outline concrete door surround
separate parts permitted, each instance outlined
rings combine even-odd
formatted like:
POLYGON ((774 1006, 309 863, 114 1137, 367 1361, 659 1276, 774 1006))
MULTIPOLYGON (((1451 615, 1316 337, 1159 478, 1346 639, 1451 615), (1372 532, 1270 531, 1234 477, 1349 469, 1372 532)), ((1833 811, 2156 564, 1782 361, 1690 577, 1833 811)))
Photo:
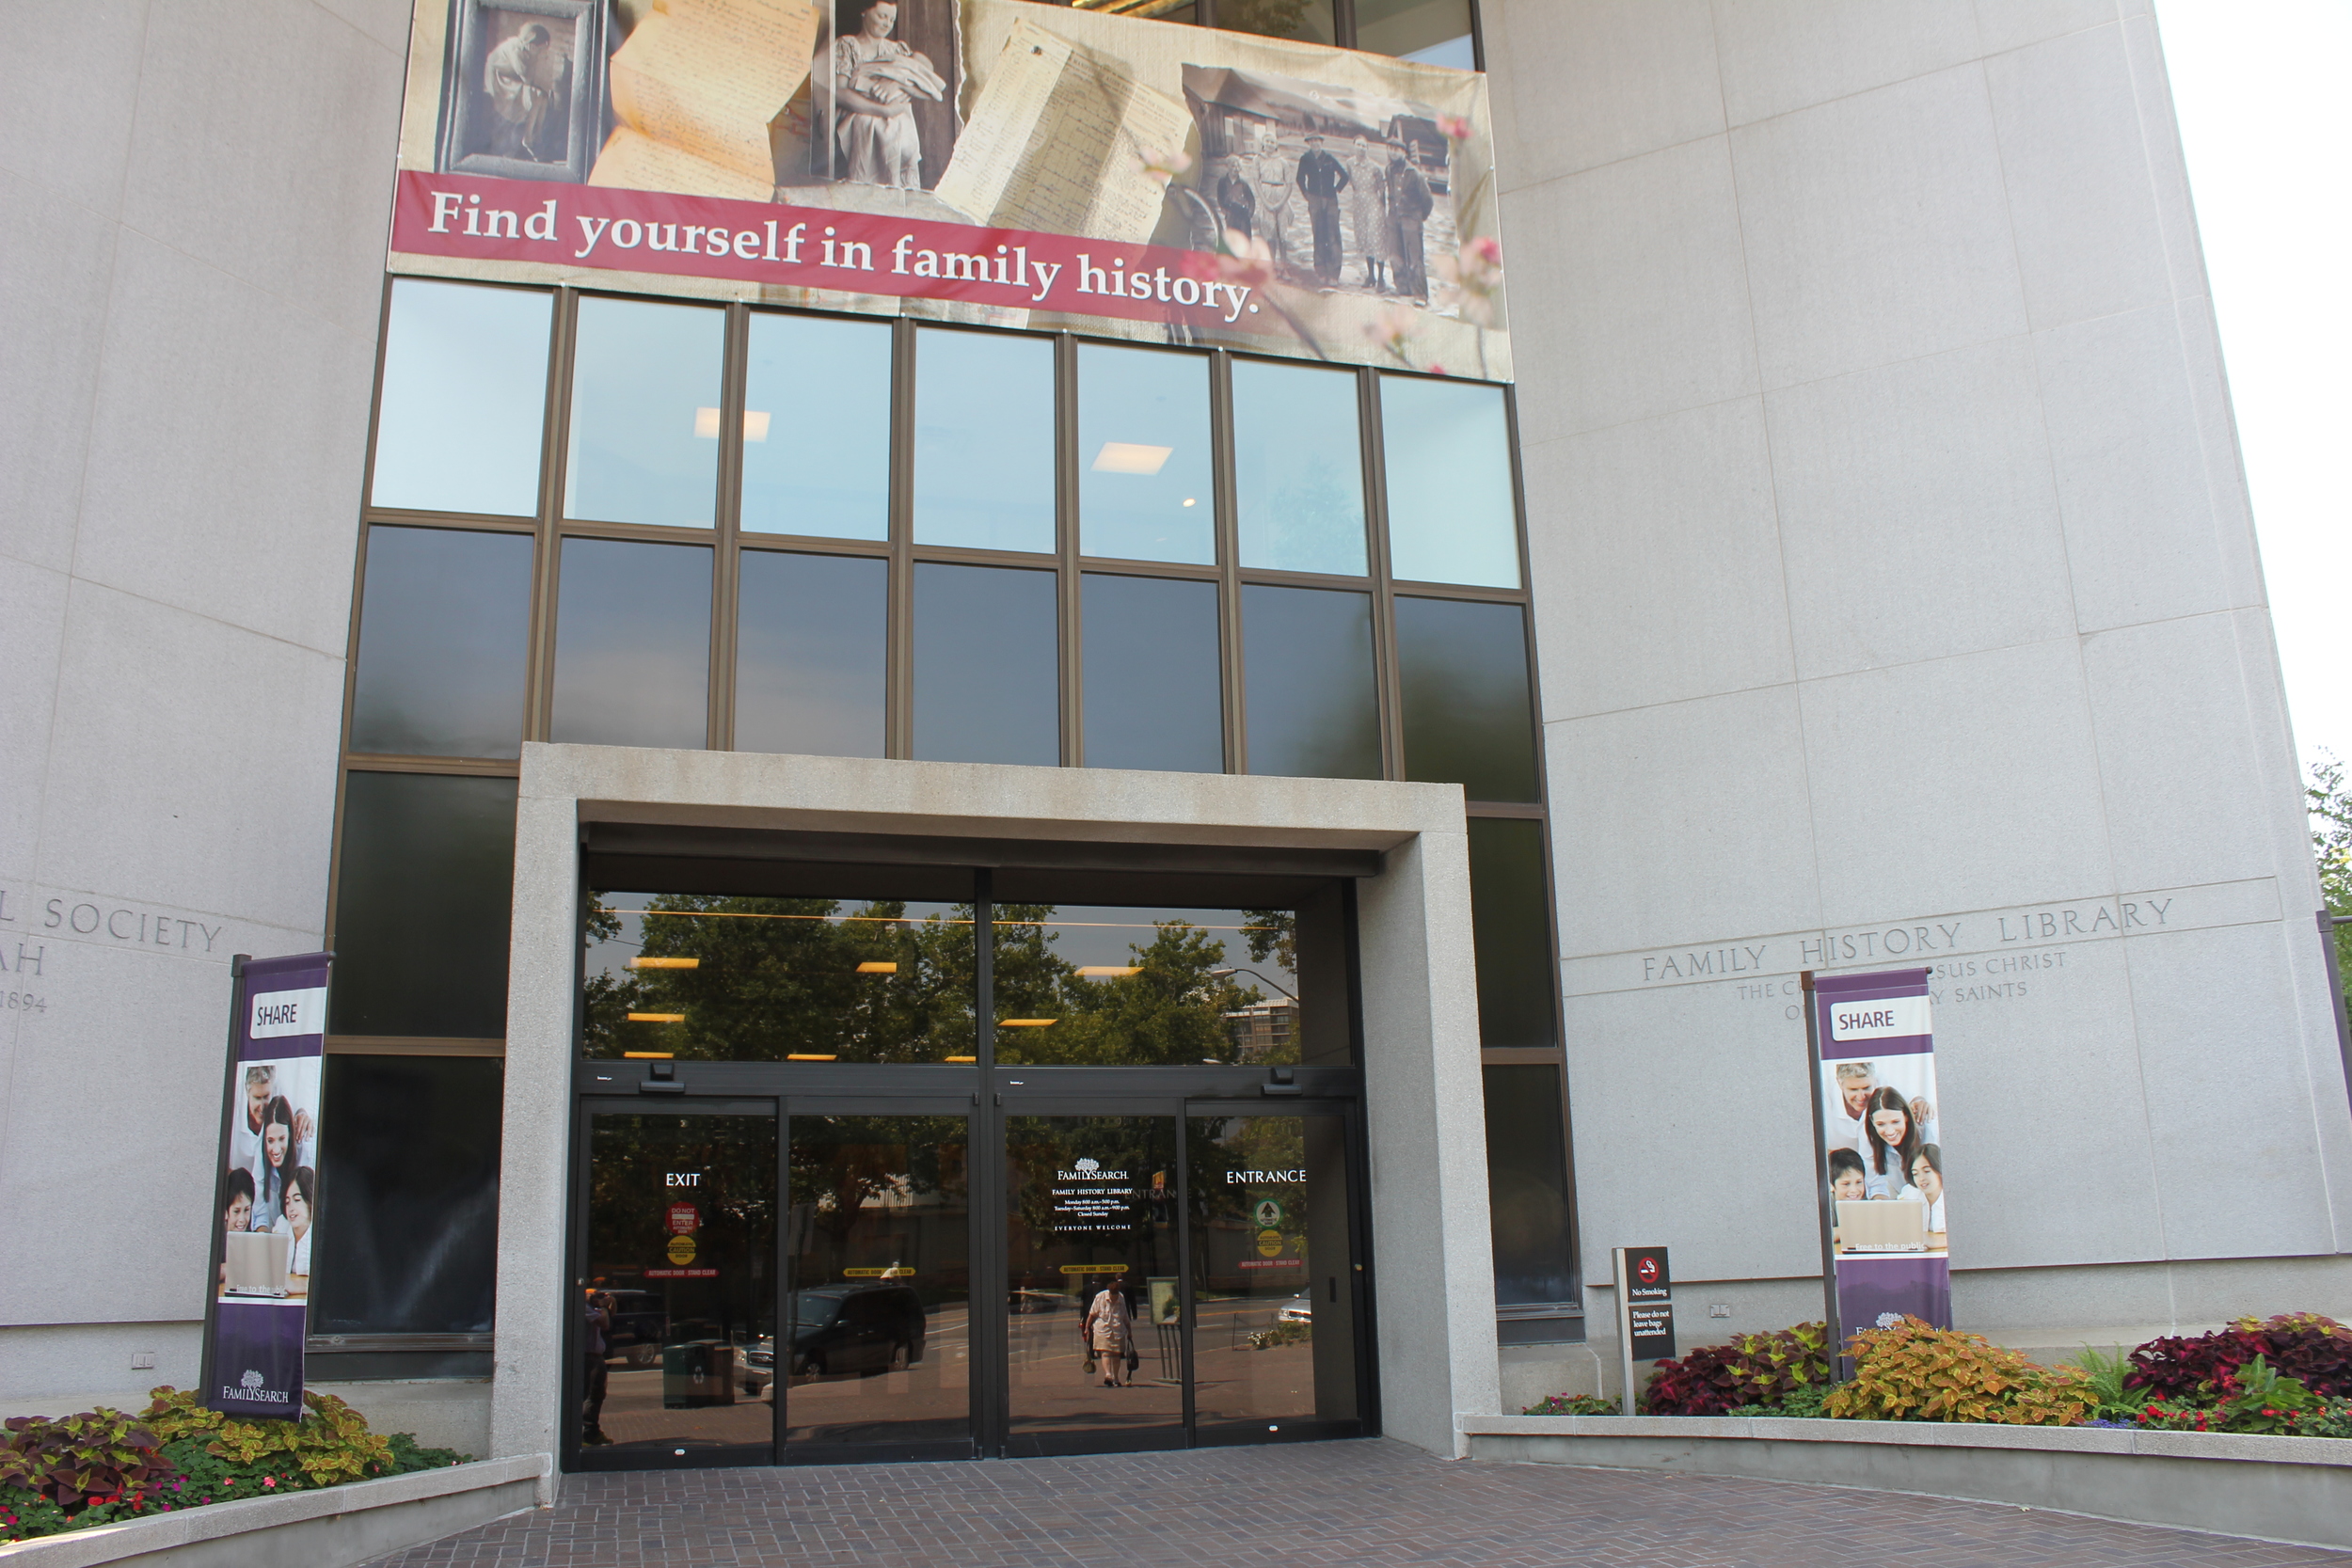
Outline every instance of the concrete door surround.
POLYGON ((1379 851, 1381 871, 1358 882, 1365 1092, 1382 1427, 1388 1434, 1445 1457, 1462 1454, 1456 1417, 1498 1414, 1500 1398, 1465 813, 1458 785, 1144 772, 530 743, 524 746, 517 808, 497 1270, 497 1352, 490 1406, 493 1455, 558 1452, 568 1291, 564 1271, 581 826, 610 822, 1025 841, 1379 851))

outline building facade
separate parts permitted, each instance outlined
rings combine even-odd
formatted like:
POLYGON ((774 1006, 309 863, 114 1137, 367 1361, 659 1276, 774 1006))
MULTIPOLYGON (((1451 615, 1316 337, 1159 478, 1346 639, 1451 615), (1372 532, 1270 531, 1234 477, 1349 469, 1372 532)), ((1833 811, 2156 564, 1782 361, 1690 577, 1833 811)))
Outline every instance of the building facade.
MULTIPOLYGON (((1943 1070, 1931 1116, 1960 1173, 1954 1319, 2011 1344, 2061 1348, 2344 1300, 2352 1124, 2293 746, 2154 19, 2134 3, 1261 5, 1120 17, 985 0, 768 17, 822 32, 823 105, 749 153, 792 211, 1052 229, 954 163, 1029 57, 1184 62, 1175 157, 1097 160, 1085 234, 1142 182, 1152 242, 1242 234, 1222 325, 1007 311, 967 293, 853 294, 402 248, 501 179, 570 195, 598 156, 726 158, 644 108, 665 11, 565 1, 336 8, 37 8, 13 69, 8 267, 0 959, 8 968, 0 1394, 29 1410, 198 1378, 232 954, 337 953, 314 1136, 320 1236, 308 1373, 387 1423, 483 1453, 552 1451, 576 1467, 1060 1451, 1388 1433, 1451 1453, 1454 1418, 1614 1383, 1610 1247, 1673 1245, 1685 1342, 1818 1316, 1821 1243, 1799 974, 1929 967, 1943 1070), (1301 318, 1287 348, 1240 320, 1250 288, 1301 318), (1113 1350, 1081 1327, 1114 1282, 1133 1313, 1113 1350), (1477 236, 1500 236, 1509 299, 1475 288, 1477 236)), ((644 189, 740 198, 739 178, 637 174, 644 189)))

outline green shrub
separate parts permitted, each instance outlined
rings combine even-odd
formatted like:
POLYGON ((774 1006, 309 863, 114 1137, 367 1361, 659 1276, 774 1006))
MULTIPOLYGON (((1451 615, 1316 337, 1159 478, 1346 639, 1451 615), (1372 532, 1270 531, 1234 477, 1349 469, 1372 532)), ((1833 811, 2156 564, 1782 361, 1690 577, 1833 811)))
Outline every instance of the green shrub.
POLYGON ((1524 1409, 1521 1414, 1529 1416, 1613 1416, 1622 1413, 1618 1402, 1598 1395, 1591 1394, 1573 1395, 1562 1393, 1551 1396, 1535 1405, 1524 1409))
POLYGON ((1729 1414, 1750 1418, 1820 1418, 1824 1417, 1824 1404, 1834 1386, 1823 1381, 1793 1388, 1775 1402, 1737 1407, 1729 1414))
POLYGON ((1779 1403, 1798 1389, 1826 1384, 1829 1374, 1826 1323, 1810 1323, 1785 1330, 1736 1336, 1727 1345, 1697 1347, 1681 1359, 1660 1362, 1645 1392, 1642 1407, 1650 1414, 1700 1416, 1726 1414, 1738 1408, 1779 1403))
POLYGON ((56 1533, 70 1527, 71 1516, 56 1503, 35 1492, 20 1486, 0 1484, 0 1544, 56 1533))
POLYGON ((2086 1419, 2134 1419, 2146 1402, 2128 1383, 2135 1370, 2128 1353, 2106 1354, 2088 1346, 2070 1365, 2081 1374, 2080 1386, 2090 1403, 2086 1419))
POLYGON ((55 1418, 16 1417, 0 1423, 0 1485, 33 1493, 73 1514, 95 1502, 133 1496, 172 1473, 159 1459, 160 1434, 116 1410, 100 1409, 55 1418))
POLYGON ((1856 1333, 1847 1347, 1857 1367, 1853 1380, 1836 1386, 1824 1401, 1824 1414, 1836 1418, 1993 1422, 2026 1425, 2071 1425, 2081 1419, 2091 1403, 2081 1371, 2072 1368, 2044 1369, 2017 1352, 1994 1346, 1979 1336, 1935 1328, 1909 1316, 1891 1327, 1856 1333))
POLYGON ((2152 1402, 2135 1413, 2137 1424, 2147 1429, 2296 1435, 2352 1435, 2352 1403, 2327 1401, 2314 1394, 2296 1379, 2283 1375, 2259 1355, 2236 1369, 2228 1390, 2202 1404, 2185 1400, 2152 1402))

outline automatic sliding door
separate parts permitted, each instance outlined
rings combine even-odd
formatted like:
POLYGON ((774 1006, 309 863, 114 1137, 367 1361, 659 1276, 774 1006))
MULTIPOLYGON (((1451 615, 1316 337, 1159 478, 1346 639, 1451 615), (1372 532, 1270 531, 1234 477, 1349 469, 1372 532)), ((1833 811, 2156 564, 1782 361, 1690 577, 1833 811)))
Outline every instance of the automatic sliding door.
POLYGON ((1335 1114, 1202 1114, 1198 1106, 1187 1119, 1196 1440, 1203 1443, 1268 1441, 1349 1434, 1359 1417, 1357 1298, 1345 1117, 1335 1114))
POLYGON ((870 1450, 886 1446, 910 1457, 959 1457, 972 1452, 968 1122, 964 1116, 803 1115, 796 1110, 789 1119, 789 1343, 766 1346, 754 1356, 784 1363, 787 1460, 795 1463, 880 1456, 870 1450))
POLYGON ((1184 1442, 1184 1399, 1174 1311, 1179 1291, 1176 1117, 1172 1116, 1013 1116, 1006 1118, 1008 1321, 1008 1449, 1014 1454, 1179 1447, 1184 1442))
POLYGON ((679 1464, 765 1464, 773 1452, 772 1382, 753 1362, 774 1327, 777 1145, 772 1115, 674 1113, 590 1116, 584 1300, 573 1327, 580 1370, 578 1439, 591 1464, 640 1468, 679 1464))

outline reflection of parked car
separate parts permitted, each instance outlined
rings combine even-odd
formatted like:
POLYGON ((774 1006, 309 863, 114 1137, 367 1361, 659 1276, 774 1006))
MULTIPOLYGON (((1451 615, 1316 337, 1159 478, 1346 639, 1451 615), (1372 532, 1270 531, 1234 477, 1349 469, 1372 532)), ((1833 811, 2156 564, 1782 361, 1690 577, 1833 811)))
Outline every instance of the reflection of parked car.
POLYGON ((870 1377, 921 1361, 924 1353, 925 1319, 920 1297, 912 1287, 901 1284, 850 1285, 842 1284, 796 1291, 791 1371, 800 1375, 823 1376, 849 1371, 870 1377))
POLYGON ((1276 1313, 1276 1322, 1280 1323, 1311 1323, 1311 1298, 1308 1295, 1300 1295, 1285 1303, 1276 1313))
POLYGON ((626 1354, 631 1366, 651 1366, 660 1360, 660 1348, 669 1337, 667 1314, 663 1298, 657 1292, 640 1290, 615 1290, 605 1292, 612 1299, 612 1318, 606 1334, 608 1349, 612 1354, 626 1354))

